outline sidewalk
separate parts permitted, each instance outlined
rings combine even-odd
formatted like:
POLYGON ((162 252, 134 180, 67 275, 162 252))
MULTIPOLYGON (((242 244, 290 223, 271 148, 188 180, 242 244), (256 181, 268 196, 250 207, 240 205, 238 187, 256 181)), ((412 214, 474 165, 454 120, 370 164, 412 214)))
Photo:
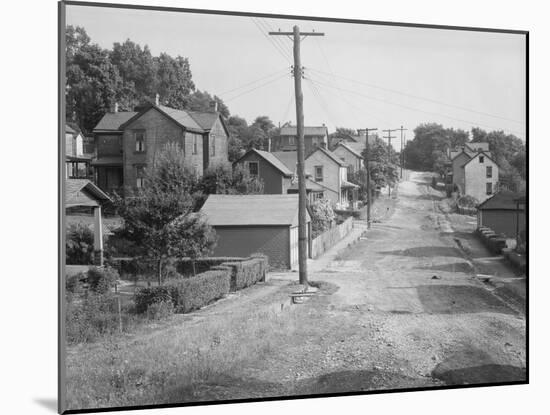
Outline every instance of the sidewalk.
MULTIPOLYGON (((342 239, 336 244, 316 259, 307 258, 307 266, 309 277, 313 273, 319 272, 327 267, 335 258, 341 250, 345 248, 354 241, 358 240, 362 233, 367 230, 367 222, 362 220, 354 220, 352 230, 342 239)), ((297 271, 284 271, 280 272, 271 272, 266 275, 266 280, 285 280, 298 281, 299 277, 297 271)))

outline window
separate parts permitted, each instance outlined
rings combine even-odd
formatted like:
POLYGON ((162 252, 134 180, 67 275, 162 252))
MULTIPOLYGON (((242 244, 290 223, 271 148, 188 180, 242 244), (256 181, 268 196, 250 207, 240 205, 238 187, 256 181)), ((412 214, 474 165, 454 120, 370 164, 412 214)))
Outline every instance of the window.
POLYGON ((197 135, 193 135, 193 149, 192 154, 196 155, 197 153, 198 155, 198 137, 197 135))
POLYGON ((479 156, 479 163, 484 163, 484 156, 479 156))
POLYGON ((211 156, 215 156, 215 142, 216 137, 215 134, 212 134, 210 135, 211 139, 211 149, 210 154, 211 156))
POLYGON ((138 188, 142 188, 144 184, 144 166, 136 166, 136 187, 138 188))
POLYGON ((487 195, 491 195, 493 192, 493 187, 491 182, 488 182, 486 185, 486 193, 487 195))
POLYGON ((315 181, 319 182, 323 181, 323 166, 315 166, 315 181))
POLYGON ((145 151, 145 135, 144 131, 136 131, 134 132, 135 144, 135 152, 137 152, 141 153, 145 151))
POLYGON ((258 162, 248 162, 248 168, 250 176, 257 177, 259 173, 259 166, 258 162))
POLYGON ((488 178, 492 178, 492 166, 487 166, 486 169, 486 177, 488 178))
POLYGON ((318 199, 323 199, 324 197, 324 192, 319 192, 315 193, 315 199, 320 200, 318 199))

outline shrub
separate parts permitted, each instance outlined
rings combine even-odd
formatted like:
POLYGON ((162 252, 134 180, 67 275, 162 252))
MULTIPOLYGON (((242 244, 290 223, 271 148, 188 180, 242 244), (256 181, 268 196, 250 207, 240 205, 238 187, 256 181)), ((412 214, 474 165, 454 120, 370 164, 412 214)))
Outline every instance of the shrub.
MULTIPOLYGON (((84 299, 77 301, 68 301, 66 309, 66 338, 69 343, 91 342, 102 336, 112 334, 119 331, 119 318, 117 310, 117 306, 116 297, 109 295, 102 295, 94 293, 89 293, 84 299)), ((124 312, 121 317, 123 320, 123 327, 129 327, 129 316, 124 312)))
POLYGON ((83 272, 78 273, 71 276, 67 277, 66 282, 66 291, 72 294, 78 294, 82 293, 84 289, 84 285, 87 279, 87 274, 83 272))
POLYGON ((161 320, 166 318, 174 314, 174 305, 171 299, 163 301, 155 302, 149 305, 147 309, 147 318, 154 320, 161 320))
MULTIPOLYGON (((199 258, 195 260, 196 273, 199 274, 209 270, 214 267, 219 265, 225 262, 234 262, 243 261, 247 258, 233 257, 205 257, 203 258, 199 258)), ((193 261, 189 258, 183 258, 178 260, 175 266, 178 273, 186 277, 193 276, 193 261)))
POLYGON ((462 208, 476 208, 479 203, 479 202, 476 198, 469 195, 463 195, 457 199, 457 205, 462 208))
POLYGON ((67 229, 66 238, 66 263, 73 265, 86 265, 93 264, 94 238, 93 232, 88 225, 77 223, 79 224, 70 224, 67 229))
POLYGON ((437 178, 434 176, 432 176, 431 183, 431 187, 435 189, 437 189, 437 178))
POLYGON ((234 291, 242 289, 252 285, 259 281, 265 280, 265 275, 267 267, 267 257, 264 255, 258 255, 248 260, 239 262, 227 262, 216 268, 219 269, 229 268, 231 274, 230 291, 234 291))
POLYGON ((104 267, 92 267, 88 270, 87 277, 87 282, 90 290, 97 293, 102 294, 109 292, 111 288, 119 277, 118 271, 112 267, 106 266, 104 267))
POLYGON ((164 302, 173 302, 172 291, 174 287, 166 285, 167 286, 159 286, 143 288, 140 289, 135 293, 134 298, 136 313, 143 313, 147 311, 152 304, 164 302))
POLYGON ((227 269, 220 269, 205 272, 192 277, 175 281, 170 281, 166 287, 170 290, 174 304, 178 313, 185 313, 202 307, 218 299, 223 297, 229 292, 230 286, 231 272, 227 269))
POLYGON ((320 199, 311 204, 312 235, 313 237, 317 236, 330 228, 332 224, 335 219, 335 214, 331 206, 331 202, 327 199, 320 199))

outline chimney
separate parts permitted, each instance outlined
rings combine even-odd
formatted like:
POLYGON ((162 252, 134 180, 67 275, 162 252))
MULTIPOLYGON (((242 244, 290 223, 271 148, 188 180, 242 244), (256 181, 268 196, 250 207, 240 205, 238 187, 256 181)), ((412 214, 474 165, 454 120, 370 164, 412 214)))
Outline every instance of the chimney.
POLYGON ((159 94, 157 93, 155 97, 155 105, 158 106, 159 106, 159 102, 160 98, 159 94))
POLYGON ((114 107, 114 113, 118 113, 118 110, 119 106, 118 102, 115 102, 114 107))

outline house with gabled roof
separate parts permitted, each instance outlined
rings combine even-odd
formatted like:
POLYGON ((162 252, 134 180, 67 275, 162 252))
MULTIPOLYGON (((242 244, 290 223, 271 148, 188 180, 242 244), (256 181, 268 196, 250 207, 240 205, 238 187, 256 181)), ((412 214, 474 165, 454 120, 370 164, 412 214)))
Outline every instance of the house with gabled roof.
MULTIPOLYGON (((217 245, 214 249, 212 256, 247 257, 254 253, 263 253, 268 257, 269 267, 277 269, 296 269, 298 265, 298 195, 281 194, 277 195, 214 195, 208 197, 200 212, 205 215, 207 221, 214 229, 218 237, 217 245)), ((308 241, 310 242, 311 229, 310 225, 311 219, 307 211, 306 216, 308 241)))
POLYGON ((498 234, 504 234, 509 238, 517 237, 526 230, 526 200, 525 193, 517 193, 503 190, 486 199, 485 201, 478 205, 477 220, 477 227, 488 227, 498 234))
POLYGON ((96 183, 104 190, 109 192, 116 191, 123 192, 141 187, 144 183, 144 169, 153 162, 155 155, 166 143, 171 142, 179 144, 183 150, 187 167, 198 175, 202 175, 204 170, 210 166, 228 162, 228 142, 229 132, 221 115, 217 112, 205 113, 175 109, 159 104, 157 99, 157 103, 150 103, 137 107, 135 111, 121 112, 117 111, 105 114, 93 131, 96 145, 96 157, 92 163, 96 170, 96 183))
POLYGON ((255 149, 249 149, 246 153, 233 163, 234 166, 241 165, 245 170, 249 172, 250 176, 258 178, 263 182, 265 194, 286 194, 288 189, 291 187, 294 176, 294 172, 290 169, 272 153, 255 149))
POLYGON ((363 156, 349 145, 343 142, 339 142, 331 152, 346 164, 348 169, 348 176, 358 171, 363 168, 363 156))
POLYGON ((452 174, 451 178, 452 182, 459 190, 461 194, 471 196, 482 202, 498 191, 499 168, 489 152, 482 151, 472 152, 463 148, 462 151, 455 153, 451 161, 452 169, 452 174))
POLYGON ((90 163, 92 158, 89 154, 85 154, 84 150, 85 138, 80 130, 67 124, 65 126, 65 177, 73 179, 86 179, 91 178, 91 174, 90 163))
MULTIPOLYGON (((324 124, 321 126, 304 126, 304 147, 306 156, 310 154, 317 147, 328 148, 328 129, 324 124)), ((280 130, 280 135, 271 139, 270 151, 274 152, 287 151, 297 151, 297 126, 285 125, 280 130)))

